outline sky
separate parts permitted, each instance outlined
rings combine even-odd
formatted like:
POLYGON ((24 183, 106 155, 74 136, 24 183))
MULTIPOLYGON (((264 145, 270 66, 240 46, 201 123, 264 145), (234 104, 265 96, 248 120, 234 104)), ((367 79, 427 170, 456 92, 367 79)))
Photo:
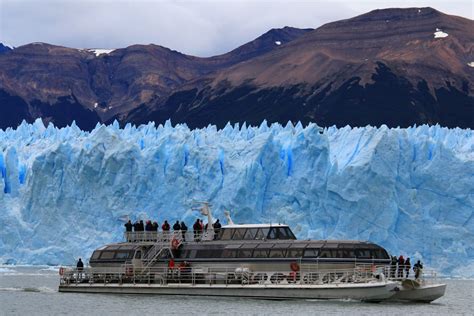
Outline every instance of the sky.
POLYGON ((429 6, 446 13, 473 19, 474 13, 474 0, 410 0, 293 0, 152 0, 0 0, 0 42, 16 47, 33 42, 43 42, 75 48, 120 48, 135 44, 158 44, 187 54, 205 57, 227 52, 259 36, 272 28, 288 26, 303 28, 316 28, 328 22, 349 18, 376 9, 395 7, 424 7, 429 6))

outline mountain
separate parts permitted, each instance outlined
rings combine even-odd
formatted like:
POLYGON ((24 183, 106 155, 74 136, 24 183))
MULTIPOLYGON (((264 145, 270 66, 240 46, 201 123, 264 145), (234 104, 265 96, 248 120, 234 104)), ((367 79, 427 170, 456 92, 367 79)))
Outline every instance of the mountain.
POLYGON ((202 127, 212 123, 222 128, 227 122, 246 122, 254 125, 264 121, 285 123, 289 121, 315 122, 323 126, 363 126, 367 125, 410 126, 416 124, 439 124, 449 127, 474 128, 474 21, 444 14, 432 8, 409 8, 377 10, 349 19, 327 24, 265 54, 188 82, 167 97, 137 108, 122 118, 122 122, 145 123, 151 120, 160 123, 169 118, 175 123, 184 122, 191 127, 202 127))
POLYGON ((12 48, 8 46, 3 44, 4 43, 0 43, 0 54, 2 54, 6 52, 8 52, 12 50, 12 48))
POLYGON ((75 120, 79 127, 90 130, 99 122, 108 120, 122 113, 127 113, 140 105, 160 102, 175 89, 196 78, 261 55, 279 47, 275 41, 288 42, 310 31, 286 27, 272 30, 258 38, 226 54, 207 58, 201 58, 187 55, 156 45, 134 45, 123 49, 109 50, 95 50, 67 48, 43 43, 34 43, 18 47, 10 53, 0 55, 0 128, 15 127, 24 119, 29 122, 40 116, 45 122, 52 122, 57 126, 65 126, 75 120))

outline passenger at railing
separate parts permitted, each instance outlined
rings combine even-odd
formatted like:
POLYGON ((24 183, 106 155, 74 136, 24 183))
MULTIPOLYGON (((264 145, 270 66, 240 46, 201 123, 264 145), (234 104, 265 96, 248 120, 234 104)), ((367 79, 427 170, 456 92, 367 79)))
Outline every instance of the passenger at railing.
POLYGON ((405 261, 405 266, 406 276, 404 277, 409 278, 409 274, 411 267, 410 257, 409 259, 408 257, 405 261))
POLYGON ((403 278, 404 272, 404 267, 405 269, 404 263, 405 263, 403 255, 400 255, 399 259, 398 260, 398 278, 403 278))
POLYGON ((79 280, 82 279, 82 274, 84 266, 84 265, 81 258, 79 258, 79 259, 76 266, 78 274, 77 276, 79 280))
POLYGON ((142 231, 143 233, 144 229, 145 225, 144 226, 143 220, 140 220, 139 227, 140 225, 140 231, 142 231))
POLYGON ((395 278, 396 276, 397 264, 398 260, 396 256, 391 256, 391 260, 390 275, 391 278, 395 278))
POLYGON ((221 226, 220 222, 218 218, 214 224, 213 223, 214 233, 214 237, 215 241, 217 239, 221 229, 222 225, 221 226))
POLYGON ((419 259, 417 262, 417 263, 414 264, 413 269, 415 273, 415 279, 419 279, 421 275, 423 267, 423 266, 419 259))
POLYGON ((124 224, 125 228, 126 228, 126 232, 132 232, 133 223, 132 225, 131 220, 128 220, 128 222, 124 224))
POLYGON ((140 230, 140 224, 138 220, 133 224, 133 228, 134 232, 139 232, 140 230))
POLYGON ((169 238, 169 234, 170 226, 166 219, 162 225, 163 235, 165 240, 168 240, 169 238))
POLYGON ((149 220, 146 222, 145 231, 152 231, 153 229, 153 228, 152 224, 150 220, 149 220))
POLYGON ((185 224, 183 220, 182 222, 181 220, 180 229, 182 233, 183 242, 187 241, 186 240, 186 235, 188 228, 185 224))
POLYGON ((152 230, 155 232, 159 231, 158 230, 159 225, 158 224, 155 220, 152 225, 152 230))
POLYGON ((200 220, 198 219, 195 220, 197 221, 193 224, 194 240, 195 242, 199 241, 201 233, 201 227, 200 220))
POLYGON ((180 230, 181 228, 181 226, 178 220, 177 220, 173 226, 173 229, 175 232, 180 230))

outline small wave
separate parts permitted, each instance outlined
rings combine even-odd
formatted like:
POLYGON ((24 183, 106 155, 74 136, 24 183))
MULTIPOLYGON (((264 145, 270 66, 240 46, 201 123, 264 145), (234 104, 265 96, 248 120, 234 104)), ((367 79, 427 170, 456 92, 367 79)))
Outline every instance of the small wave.
POLYGON ((0 273, 15 273, 16 271, 16 270, 9 268, 0 267, 0 273))
POLYGON ((1 288, 0 286, 0 291, 11 292, 27 292, 46 293, 51 293, 56 292, 56 290, 51 288, 45 287, 37 287, 39 288, 33 287, 27 287, 23 288, 15 287, 9 287, 1 288))

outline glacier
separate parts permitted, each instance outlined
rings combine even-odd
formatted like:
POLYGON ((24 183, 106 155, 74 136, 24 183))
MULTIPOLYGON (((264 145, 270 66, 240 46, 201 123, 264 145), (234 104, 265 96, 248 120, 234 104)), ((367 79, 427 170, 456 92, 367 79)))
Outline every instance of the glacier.
POLYGON ((157 126, 152 123, 140 126, 98 125, 90 132, 81 131, 75 124, 59 129, 38 120, 31 124, 23 123, 18 128, 0 131, 0 264, 73 264, 78 257, 88 258, 93 250, 101 245, 123 239, 123 218, 128 215, 131 219, 146 218, 171 221, 184 220, 190 225, 199 214, 191 210, 193 200, 210 200, 215 217, 224 220, 223 210, 230 210, 235 222, 248 223, 278 222, 290 224, 299 239, 348 239, 369 240, 384 246, 390 253, 418 259, 446 275, 474 278, 474 131, 464 129, 449 129, 438 126, 421 126, 409 128, 366 127, 320 128, 314 124, 262 124, 257 127, 235 124, 219 130, 214 126, 192 130, 185 125, 172 126, 170 122, 157 126))

